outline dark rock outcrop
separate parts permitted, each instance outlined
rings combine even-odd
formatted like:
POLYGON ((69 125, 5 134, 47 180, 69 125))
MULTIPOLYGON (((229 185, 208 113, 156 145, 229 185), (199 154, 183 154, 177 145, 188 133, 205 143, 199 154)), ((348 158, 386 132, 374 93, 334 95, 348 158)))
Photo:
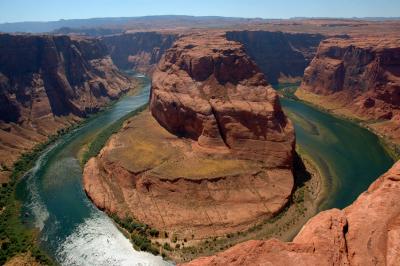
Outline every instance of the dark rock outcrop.
POLYGON ((72 38, 66 36, 5 35, 0 35, 0 149, 1 153, 0 162, 10 165, 22 152, 28 150, 51 135, 89 113, 96 111, 111 100, 116 98, 133 85, 133 81, 119 72, 110 59, 107 49, 100 41, 92 39, 72 38))
POLYGON ((317 50, 319 44, 326 36, 319 34, 295 33, 272 32, 264 31, 231 31, 226 33, 228 40, 238 41, 244 45, 247 52, 260 68, 267 77, 268 82, 275 84, 279 81, 288 81, 301 80, 304 70, 313 58, 317 50))
POLYGON ((107 46, 114 63, 121 69, 129 70, 128 69, 148 74, 151 74, 155 66, 159 61, 166 50, 171 47, 173 43, 177 38, 177 34, 162 33, 156 32, 138 32, 134 33, 128 33, 117 35, 108 36, 101 38, 102 42, 107 46))

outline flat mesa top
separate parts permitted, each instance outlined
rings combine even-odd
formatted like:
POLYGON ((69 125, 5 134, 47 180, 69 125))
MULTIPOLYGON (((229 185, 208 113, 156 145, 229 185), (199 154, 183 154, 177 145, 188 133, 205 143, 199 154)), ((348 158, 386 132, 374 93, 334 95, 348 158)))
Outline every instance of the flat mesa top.
POLYGON ((338 47, 344 48, 350 46, 350 45, 361 48, 369 48, 375 50, 381 49, 385 49, 400 48, 400 38, 392 37, 365 37, 363 38, 350 38, 346 39, 338 38, 332 38, 325 40, 321 42, 321 46, 328 47, 334 45, 338 47))
POLYGON ((174 48, 181 50, 194 56, 199 55, 219 55, 222 53, 231 53, 234 51, 239 51, 243 52, 243 45, 237 42, 227 40, 223 33, 213 33, 207 34, 203 33, 201 34, 195 34, 183 37, 178 40, 173 47, 174 48))

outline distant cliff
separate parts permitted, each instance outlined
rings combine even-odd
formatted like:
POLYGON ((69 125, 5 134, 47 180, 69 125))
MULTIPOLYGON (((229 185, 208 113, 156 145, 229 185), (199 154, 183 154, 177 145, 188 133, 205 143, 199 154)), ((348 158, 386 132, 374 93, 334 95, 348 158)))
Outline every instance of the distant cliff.
POLYGON ((149 74, 153 69, 167 49, 170 48, 178 36, 176 34, 172 34, 153 32, 139 32, 135 33, 129 33, 104 37, 101 40, 108 48, 114 63, 121 69, 129 70, 127 69, 149 74))
POLYGON ((341 39, 332 38, 322 42, 314 59, 305 71, 303 81, 300 89, 297 93, 298 97, 329 109, 338 114, 368 122, 372 128, 398 142, 400 141, 400 44, 399 38, 374 38, 363 38, 341 39))
POLYGON ((67 36, 27 35, 14 35, 2 34, 0 38, 0 162, 10 166, 21 153, 30 149, 37 143, 45 140, 48 136, 69 125, 78 119, 98 110, 112 99, 116 99, 133 85, 133 80, 121 74, 111 61, 106 47, 99 40, 78 38, 73 39, 67 36))
POLYGON ((322 34, 289 33, 260 31, 232 31, 225 33, 228 39, 240 42, 244 45, 247 52, 250 56, 258 65, 267 77, 268 82, 274 84, 280 81, 286 82, 287 81, 301 80, 305 69, 316 53, 319 43, 325 38, 322 34))

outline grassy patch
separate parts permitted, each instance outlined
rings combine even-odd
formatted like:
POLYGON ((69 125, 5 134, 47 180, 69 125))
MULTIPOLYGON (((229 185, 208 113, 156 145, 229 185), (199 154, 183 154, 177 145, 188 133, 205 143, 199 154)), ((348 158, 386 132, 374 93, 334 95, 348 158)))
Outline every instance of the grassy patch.
POLYGON ((74 129, 80 125, 78 124, 65 129, 59 130, 58 133, 48 138, 47 142, 39 144, 31 151, 22 155, 18 161, 14 163, 14 165, 10 179, 10 182, 0 187, 0 240, 0 264, 4 264, 7 260, 16 255, 22 253, 30 252, 35 259, 39 262, 46 265, 52 265, 53 263, 51 259, 37 246, 35 232, 23 225, 20 216, 20 204, 16 199, 15 192, 18 181, 25 173, 33 167, 35 162, 39 157, 46 147, 52 144, 61 136, 74 129))
POLYGON ((221 176, 230 176, 256 172, 260 170, 261 166, 255 162, 235 159, 226 159, 186 158, 179 161, 174 161, 166 163, 152 170, 153 173, 172 178, 181 177, 193 179, 215 178, 221 176))
POLYGON ((156 245, 151 242, 150 237, 158 237, 160 234, 158 230, 151 228, 146 224, 140 222, 130 217, 127 217, 123 219, 119 218, 116 214, 111 214, 110 216, 118 225, 129 233, 129 237, 135 248, 139 250, 149 252, 155 255, 159 255, 159 249, 156 245))
POLYGON ((86 150, 83 154, 81 161, 82 165, 83 165, 89 161, 89 159, 98 155, 100 151, 104 146, 111 135, 119 131, 121 128, 125 120, 141 112, 147 108, 148 104, 146 104, 131 112, 122 117, 112 124, 100 132, 95 138, 88 146, 86 150))

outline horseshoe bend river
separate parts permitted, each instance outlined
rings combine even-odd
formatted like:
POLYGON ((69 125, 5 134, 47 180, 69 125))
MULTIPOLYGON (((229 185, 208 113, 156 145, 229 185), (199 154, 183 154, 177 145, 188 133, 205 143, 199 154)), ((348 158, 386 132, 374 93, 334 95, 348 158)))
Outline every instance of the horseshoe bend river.
MULTIPOLYGON (((142 77, 145 84, 138 95, 124 97, 111 107, 75 130, 63 136, 53 145, 47 148, 40 157, 33 168, 18 185, 17 196, 22 202, 23 218, 28 225, 38 229, 41 246, 61 265, 166 265, 170 263, 148 253, 135 251, 127 238, 119 231, 110 218, 94 206, 86 196, 82 188, 82 169, 77 158, 78 151, 95 135, 115 121, 146 103, 149 99, 150 81, 142 77)), ((311 157, 327 180, 329 188, 327 198, 321 205, 321 209, 336 207, 342 208, 348 205, 378 177, 392 165, 393 161, 380 144, 377 137, 367 130, 347 121, 341 120, 298 101, 283 99, 281 101, 285 111, 295 124, 297 145, 311 157)))

